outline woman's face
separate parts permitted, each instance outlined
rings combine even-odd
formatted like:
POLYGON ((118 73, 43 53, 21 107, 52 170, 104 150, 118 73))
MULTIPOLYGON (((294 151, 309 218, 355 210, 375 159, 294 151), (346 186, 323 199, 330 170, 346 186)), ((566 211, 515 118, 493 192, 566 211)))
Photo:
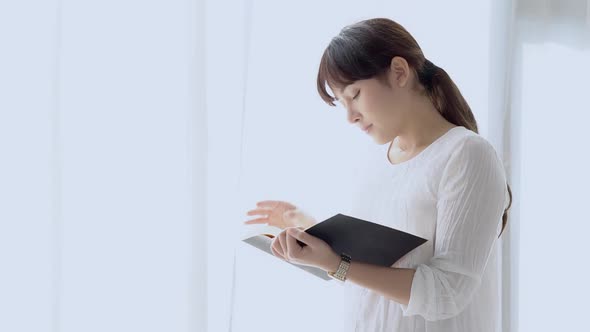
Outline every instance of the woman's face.
POLYGON ((342 89, 337 89, 333 91, 338 101, 347 110, 347 118, 350 123, 358 126, 361 130, 369 126, 368 133, 379 144, 384 144, 391 141, 398 136, 406 121, 408 101, 410 97, 408 86, 409 71, 407 64, 403 58, 395 57, 392 61, 391 69, 386 76, 389 86, 375 78, 356 81, 342 89))

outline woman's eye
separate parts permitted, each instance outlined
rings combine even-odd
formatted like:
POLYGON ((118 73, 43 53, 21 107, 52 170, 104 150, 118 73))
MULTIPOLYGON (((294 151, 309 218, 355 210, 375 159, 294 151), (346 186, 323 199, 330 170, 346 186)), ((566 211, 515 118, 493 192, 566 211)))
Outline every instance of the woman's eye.
POLYGON ((355 96, 354 95, 353 100, 357 99, 360 93, 360 89, 355 96))

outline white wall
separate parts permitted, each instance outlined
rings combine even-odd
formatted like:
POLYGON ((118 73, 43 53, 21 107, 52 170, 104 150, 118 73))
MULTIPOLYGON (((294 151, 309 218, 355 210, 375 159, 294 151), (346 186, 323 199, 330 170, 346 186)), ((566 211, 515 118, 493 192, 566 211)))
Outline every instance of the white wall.
POLYGON ((590 231, 587 208, 588 189, 590 185, 587 129, 590 122, 587 79, 590 75, 590 24, 581 25, 565 15, 566 20, 547 17, 547 22, 542 22, 539 18, 523 19, 519 22, 520 45, 517 51, 513 102, 515 127, 519 130, 513 141, 518 150, 515 154, 516 200, 518 247, 514 254, 518 259, 515 272, 515 281, 518 285, 514 292, 517 300, 514 310, 516 331, 533 331, 578 330, 587 325, 586 313, 587 299, 590 295, 590 270, 587 266, 587 235, 590 231))

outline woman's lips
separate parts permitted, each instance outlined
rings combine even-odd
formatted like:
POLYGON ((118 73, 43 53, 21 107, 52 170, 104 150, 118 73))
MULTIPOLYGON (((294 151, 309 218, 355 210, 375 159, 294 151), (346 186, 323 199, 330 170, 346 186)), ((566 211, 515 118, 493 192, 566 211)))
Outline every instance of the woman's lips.
POLYGON ((364 129, 362 130, 366 133, 370 133, 369 132, 372 126, 372 124, 370 125, 364 129))

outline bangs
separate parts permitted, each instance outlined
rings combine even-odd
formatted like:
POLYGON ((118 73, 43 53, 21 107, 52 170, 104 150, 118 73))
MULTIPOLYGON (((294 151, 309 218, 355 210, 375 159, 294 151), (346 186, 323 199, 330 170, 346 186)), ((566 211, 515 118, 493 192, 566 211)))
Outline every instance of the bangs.
MULTIPOLYGON (((380 48, 367 46, 362 36, 339 36, 334 38, 324 52, 320 61, 317 80, 317 89, 320 96, 327 104, 334 106, 335 96, 330 95, 327 90, 328 85, 333 93, 335 89, 342 90, 347 86, 357 81, 376 77, 381 80, 389 70, 389 64, 391 60, 380 48), (377 55, 370 53, 375 51, 377 55)), ((353 33, 349 28, 348 33, 353 33)))
POLYGON ((330 95, 327 89, 328 85, 333 92, 336 89, 341 89, 355 82, 353 75, 344 71, 339 67, 331 53, 331 49, 329 46, 324 52, 320 62, 317 79, 317 88, 321 98, 330 106, 336 106, 335 102, 335 96, 330 95))

